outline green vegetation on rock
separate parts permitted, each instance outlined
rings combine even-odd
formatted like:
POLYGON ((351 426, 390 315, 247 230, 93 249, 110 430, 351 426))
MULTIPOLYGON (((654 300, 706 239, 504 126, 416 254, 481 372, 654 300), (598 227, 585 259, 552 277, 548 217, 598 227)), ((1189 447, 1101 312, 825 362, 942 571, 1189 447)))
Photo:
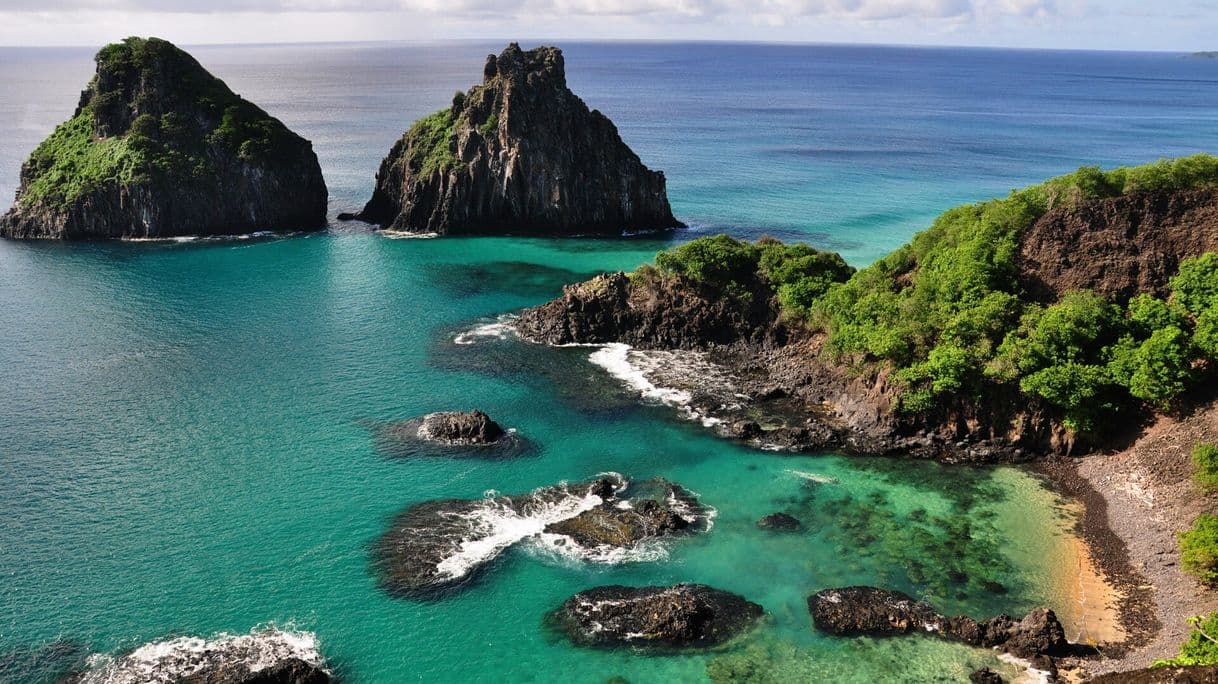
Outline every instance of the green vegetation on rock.
POLYGON ((446 172, 456 167, 459 163, 454 152, 456 121, 452 109, 443 109, 419 120, 406 132, 405 139, 408 145, 410 162, 424 177, 437 172, 446 172))
POLYGON ((738 298, 749 299, 753 293, 749 285, 759 274, 776 293, 784 313, 798 317, 806 316, 815 300, 826 292, 833 283, 845 280, 854 272, 837 253, 819 251, 803 244, 784 244, 771 238, 763 238, 756 243, 743 242, 722 234, 698 239, 657 254, 656 267, 663 272, 682 275, 694 281, 710 285, 738 298))
POLYGON ((1193 627, 1188 638, 1181 646, 1177 657, 1169 660, 1159 660, 1154 663, 1152 667, 1218 665, 1218 611, 1205 616, 1194 616, 1187 621, 1193 627))
POLYGON ((1183 569, 1205 584, 1218 587, 1218 516, 1204 514, 1199 516, 1190 529, 1180 534, 1179 540, 1183 569))
POLYGON ((28 163, 22 202, 28 206, 40 202, 62 207, 110 183, 123 187, 156 181, 185 182, 215 174, 216 157, 208 148, 226 149, 243 162, 255 162, 274 158, 284 147, 299 140, 283 124, 232 92, 222 81, 211 75, 188 54, 162 39, 133 37, 104 47, 96 55, 97 71, 77 112, 35 149, 28 163))
POLYGON ((1218 445, 1211 443, 1199 443, 1194 446, 1191 455, 1192 461, 1195 468, 1194 479, 1204 490, 1218 491, 1218 445))

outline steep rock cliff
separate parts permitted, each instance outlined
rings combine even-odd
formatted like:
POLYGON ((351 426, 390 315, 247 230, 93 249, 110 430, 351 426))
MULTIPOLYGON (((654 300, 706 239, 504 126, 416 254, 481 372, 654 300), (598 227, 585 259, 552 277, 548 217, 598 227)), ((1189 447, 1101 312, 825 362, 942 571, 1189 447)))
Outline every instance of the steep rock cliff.
POLYGON ((612 234, 679 227, 668 204, 664 174, 649 170, 621 139, 614 124, 597 110, 590 110, 567 86, 562 52, 550 46, 523 52, 514 42, 498 56, 487 57, 483 83, 455 96, 452 106, 419 121, 396 143, 380 166, 373 195, 357 218, 396 231, 448 234, 481 234, 512 233, 565 235, 612 234))
POLYGON ((15 204, 0 220, 0 236, 19 238, 92 239, 237 234, 263 230, 303 230, 324 228, 328 195, 312 145, 252 103, 240 98, 184 51, 161 39, 130 38, 104 48, 96 55, 97 73, 82 94, 76 112, 36 149, 23 166, 15 204))

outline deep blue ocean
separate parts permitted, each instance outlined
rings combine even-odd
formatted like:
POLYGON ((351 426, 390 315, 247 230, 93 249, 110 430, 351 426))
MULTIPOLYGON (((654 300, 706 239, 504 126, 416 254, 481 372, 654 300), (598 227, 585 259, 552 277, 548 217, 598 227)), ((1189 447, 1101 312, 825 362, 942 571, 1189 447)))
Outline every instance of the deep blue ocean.
MULTIPOLYGON (((955 468, 896 460, 780 455, 730 444, 670 406, 649 402, 589 360, 590 349, 546 349, 491 335, 456 345, 457 335, 557 295, 563 285, 602 271, 633 268, 673 241, 721 230, 748 239, 767 234, 840 251, 859 266, 897 247, 950 206, 998 195, 1085 164, 1130 164, 1218 149, 1218 62, 1161 54, 725 44, 563 43, 571 89, 609 116, 646 165, 666 171, 674 213, 692 227, 670 238, 544 240, 512 238, 395 240, 343 223, 322 234, 261 240, 90 244, 0 243, 0 681, 46 681, 68 662, 187 634, 208 638, 277 626, 316 646, 346 682, 501 682, 818 681, 962 681, 980 665, 1011 669, 988 653, 919 638, 838 640, 813 633, 803 599, 820 588, 864 582, 900 589, 976 618, 1048 604, 1062 615, 1072 638, 1086 639, 1093 628, 1076 592, 1079 549, 1070 529, 1077 508, 1023 470, 955 468), (440 601, 415 602, 381 593, 369 551, 397 511, 428 499, 517 493, 606 471, 678 481, 718 511, 710 533, 672 542, 647 558, 610 566, 558 556, 528 542, 509 551, 478 582, 440 601), (767 619, 753 633, 713 653, 662 656, 576 649, 543 628, 543 615, 576 591, 603 584, 664 584, 695 580, 737 592, 766 607, 767 619), (377 449, 373 425, 436 411, 476 407, 519 430, 537 448, 513 459, 397 457, 377 449), (756 529, 757 518, 780 509, 806 520, 806 534, 777 537, 756 529)), ((484 58, 501 44, 189 47, 206 68, 314 143, 330 190, 332 215, 363 206, 382 156, 410 124, 479 80, 484 58)), ((0 199, 14 196, 21 161, 73 108, 92 71, 92 49, 0 49, 0 199)))

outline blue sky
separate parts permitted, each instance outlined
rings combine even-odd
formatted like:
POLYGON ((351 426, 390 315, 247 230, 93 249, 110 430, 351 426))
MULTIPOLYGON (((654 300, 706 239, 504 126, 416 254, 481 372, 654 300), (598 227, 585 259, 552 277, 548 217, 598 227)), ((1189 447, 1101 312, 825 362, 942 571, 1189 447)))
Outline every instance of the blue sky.
POLYGON ((117 0, 0 0, 0 45, 98 45, 128 35, 156 35, 184 44, 211 43, 373 40, 502 39, 642 39, 825 42, 1183 51, 1218 50, 1218 0, 797 0, 117 0))

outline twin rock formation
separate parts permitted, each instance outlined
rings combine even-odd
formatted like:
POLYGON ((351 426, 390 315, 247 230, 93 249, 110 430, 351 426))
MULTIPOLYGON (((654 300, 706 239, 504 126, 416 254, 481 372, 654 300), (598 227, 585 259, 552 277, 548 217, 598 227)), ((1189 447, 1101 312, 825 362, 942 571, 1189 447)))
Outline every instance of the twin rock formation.
MULTIPOLYGON (((130 38, 102 49, 96 56, 96 75, 82 94, 76 113, 37 148, 23 166, 15 205, 0 220, 0 237, 65 239, 146 238, 323 229, 327 224, 327 190, 312 145, 252 103, 240 98, 184 51, 161 39, 130 38)), ((488 57, 483 83, 454 98, 452 106, 416 123, 392 149, 380 168, 373 197, 356 217, 396 231, 448 234, 528 233, 558 235, 609 234, 680 227, 669 209, 663 173, 650 171, 622 141, 613 123, 598 111, 592 111, 567 88, 562 53, 551 46, 523 52, 514 42, 501 55, 488 57)))

